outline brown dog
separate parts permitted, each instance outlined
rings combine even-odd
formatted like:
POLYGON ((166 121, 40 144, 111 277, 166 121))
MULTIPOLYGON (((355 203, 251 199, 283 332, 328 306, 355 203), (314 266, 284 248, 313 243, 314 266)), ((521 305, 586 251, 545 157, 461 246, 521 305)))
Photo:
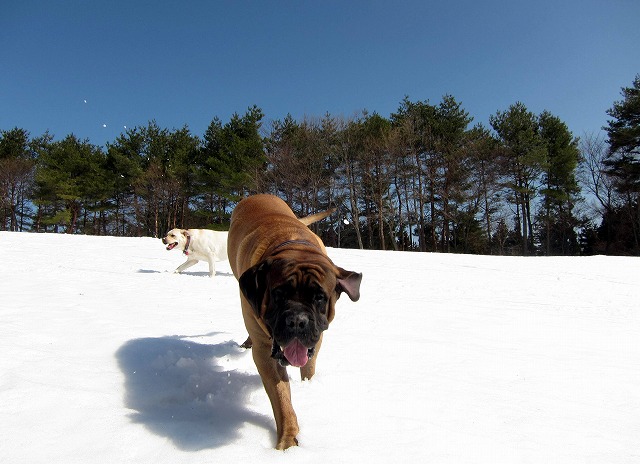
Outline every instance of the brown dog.
POLYGON ((300 367, 302 380, 314 376, 315 364, 322 340, 322 334, 334 317, 334 304, 343 291, 353 300, 357 302, 362 274, 348 271, 336 266, 328 257, 321 239, 305 226, 327 216, 330 212, 322 213, 298 219, 284 201, 272 195, 255 195, 241 201, 233 211, 228 238, 228 254, 230 265, 240 285, 242 313, 249 336, 244 346, 252 346, 253 358, 273 408, 277 429, 277 449, 285 449, 297 444, 298 425, 296 415, 292 407, 287 365, 300 367))

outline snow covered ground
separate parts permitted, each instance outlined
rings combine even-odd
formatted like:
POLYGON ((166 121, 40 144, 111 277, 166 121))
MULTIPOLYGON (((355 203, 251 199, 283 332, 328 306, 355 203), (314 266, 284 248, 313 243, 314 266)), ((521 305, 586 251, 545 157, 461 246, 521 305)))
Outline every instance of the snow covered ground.
POLYGON ((184 260, 181 252, 166 252, 161 240, 0 232, 2 275, 0 282, 0 463, 273 463, 385 463, 402 462, 465 463, 639 463, 640 455, 640 259, 605 257, 573 258, 517 258, 329 249, 330 256, 342 267, 364 273, 359 303, 342 297, 320 353, 316 377, 305 383, 291 367, 293 401, 301 427, 300 446, 282 453, 273 449, 275 434, 271 409, 249 353, 237 346, 246 336, 240 313, 237 284, 226 262, 218 265, 216 278, 209 279, 205 262, 178 276, 171 272, 184 260))

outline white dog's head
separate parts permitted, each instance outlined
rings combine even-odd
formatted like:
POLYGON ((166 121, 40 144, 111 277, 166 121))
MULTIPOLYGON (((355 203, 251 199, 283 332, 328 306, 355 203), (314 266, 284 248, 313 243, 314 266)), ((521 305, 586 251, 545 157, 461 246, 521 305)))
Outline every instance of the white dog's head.
POLYGON ((184 249, 187 241, 186 229, 181 229, 175 228, 170 230, 162 240, 163 244, 167 245, 166 248, 167 250, 171 250, 177 247, 184 249))

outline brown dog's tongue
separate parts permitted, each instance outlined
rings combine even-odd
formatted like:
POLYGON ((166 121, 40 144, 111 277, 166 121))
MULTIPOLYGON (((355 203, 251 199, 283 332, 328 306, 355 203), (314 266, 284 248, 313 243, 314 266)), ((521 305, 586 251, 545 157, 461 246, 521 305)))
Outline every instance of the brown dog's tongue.
POLYGON ((297 367, 302 367, 307 363, 308 359, 308 349, 296 338, 287 345, 284 349, 284 354, 286 358, 292 366, 297 367))

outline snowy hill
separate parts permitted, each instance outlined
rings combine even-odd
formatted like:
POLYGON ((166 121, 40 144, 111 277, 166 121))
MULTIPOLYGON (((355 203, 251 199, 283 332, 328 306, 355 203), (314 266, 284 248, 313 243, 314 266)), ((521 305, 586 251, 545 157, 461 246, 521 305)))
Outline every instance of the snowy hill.
POLYGON ((226 262, 217 265, 217 276, 210 280, 204 262, 182 275, 171 273, 184 259, 179 251, 166 252, 160 240, 0 232, 2 267, 0 318, 2 356, 0 360, 0 462, 14 463, 343 462, 389 463, 401 460, 441 463, 640 463, 640 259, 603 257, 577 258, 521 258, 384 252, 330 249, 329 254, 339 266, 364 273, 359 303, 342 297, 319 357, 317 375, 305 383, 291 367, 293 401, 301 427, 300 446, 284 453, 273 450, 275 434, 271 409, 249 353, 237 346, 246 336, 239 307, 238 286, 226 262))

